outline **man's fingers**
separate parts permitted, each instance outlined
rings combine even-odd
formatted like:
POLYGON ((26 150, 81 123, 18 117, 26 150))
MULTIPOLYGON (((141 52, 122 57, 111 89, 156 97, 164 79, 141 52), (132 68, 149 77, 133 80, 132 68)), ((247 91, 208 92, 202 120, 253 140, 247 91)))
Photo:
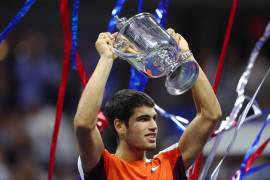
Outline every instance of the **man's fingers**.
POLYGON ((114 32, 114 33, 110 35, 115 39, 117 36, 119 32, 114 32))
POLYGON ((186 42, 186 40, 182 35, 177 33, 178 39, 179 37, 179 42, 184 41, 182 42, 186 42))
POLYGON ((108 44, 112 45, 112 42, 113 38, 111 34, 107 32, 102 32, 104 33, 100 33, 98 38, 100 42, 101 41, 104 42, 108 44))
POLYGON ((176 32, 171 28, 168 28, 167 31, 170 35, 172 35, 176 32))
POLYGON ((125 51, 129 53, 138 54, 141 52, 136 48, 127 47, 125 51))
POLYGON ((111 34, 107 32, 102 32, 104 33, 100 33, 98 38, 101 39, 107 40, 110 39, 108 40, 113 39, 113 38, 111 34))
POLYGON ((130 48, 135 49, 133 50, 138 50, 138 48, 133 44, 129 42, 128 43, 130 48))
POLYGON ((178 44, 179 44, 182 39, 182 36, 180 34, 176 33, 174 36, 175 39, 178 44))
POLYGON ((106 34, 108 38, 110 38, 112 41, 114 39, 113 35, 111 33, 107 32, 106 34))
POLYGON ((104 33, 100 33, 99 36, 99 38, 103 38, 102 39, 106 38, 107 34, 106 36, 106 33, 102 32, 104 33))

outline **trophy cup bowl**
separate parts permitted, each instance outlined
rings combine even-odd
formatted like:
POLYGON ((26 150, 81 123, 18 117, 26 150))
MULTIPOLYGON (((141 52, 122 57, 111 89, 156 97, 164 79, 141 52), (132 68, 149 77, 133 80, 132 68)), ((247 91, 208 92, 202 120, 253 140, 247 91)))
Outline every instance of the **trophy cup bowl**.
POLYGON ((158 23, 153 15, 149 13, 140 13, 128 19, 115 17, 119 33, 116 35, 114 45, 114 51, 118 56, 118 57, 127 61, 140 72, 151 78, 157 78, 166 76, 166 80, 165 85, 169 94, 174 95, 179 95, 185 92, 192 87, 198 76, 199 70, 197 63, 186 59, 193 54, 190 51, 182 52, 175 41, 158 23), (135 51, 131 53, 126 51, 130 46, 135 51))

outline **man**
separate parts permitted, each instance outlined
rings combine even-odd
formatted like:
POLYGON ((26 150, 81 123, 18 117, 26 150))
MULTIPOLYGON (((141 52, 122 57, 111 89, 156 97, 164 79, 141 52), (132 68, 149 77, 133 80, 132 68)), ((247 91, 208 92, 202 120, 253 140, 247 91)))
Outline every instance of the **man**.
MULTIPOLYGON (((118 138, 118 146, 115 154, 109 153, 105 148, 100 134, 96 126, 97 115, 101 105, 105 86, 114 61, 116 57, 112 50, 113 36, 108 33, 101 33, 96 42, 96 49, 100 55, 100 59, 84 91, 80 100, 74 122, 75 129, 78 141, 80 157, 78 163, 80 174, 83 179, 95 179, 124 180, 133 179, 137 180, 144 179, 159 180, 186 179, 185 174, 185 167, 188 168, 193 162, 196 157, 202 150, 209 136, 213 130, 221 114, 220 106, 210 84, 200 67, 199 72, 199 76, 192 89, 193 98, 196 105, 197 114, 180 138, 178 143, 161 152, 150 160, 146 158, 146 152, 155 149, 158 129, 156 119, 157 114, 154 108, 154 101, 147 95, 141 92, 130 90, 121 90, 114 95, 105 106, 105 113, 107 117, 111 122, 118 138)), ((171 29, 167 29, 168 33, 173 37, 182 51, 190 50, 186 41, 181 35, 176 33, 171 29)), ((188 60, 194 60, 192 55, 188 60)))

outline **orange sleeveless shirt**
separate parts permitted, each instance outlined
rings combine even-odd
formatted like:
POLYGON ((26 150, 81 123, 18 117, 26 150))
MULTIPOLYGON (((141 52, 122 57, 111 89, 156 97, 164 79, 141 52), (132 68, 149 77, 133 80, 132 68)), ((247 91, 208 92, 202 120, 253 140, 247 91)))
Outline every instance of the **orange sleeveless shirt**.
MULTIPOLYGON (((141 160, 130 162, 128 162, 110 153, 106 150, 103 151, 102 160, 98 163, 101 165, 97 168, 94 168, 91 172, 87 173, 80 172, 81 178, 84 180, 93 179, 93 180, 97 179, 116 180, 179 180, 186 179, 185 169, 182 160, 181 154, 177 145, 172 148, 170 147, 156 155, 155 155, 153 159, 147 161, 141 160)), ((78 162, 78 166, 81 166, 80 162, 78 162)))

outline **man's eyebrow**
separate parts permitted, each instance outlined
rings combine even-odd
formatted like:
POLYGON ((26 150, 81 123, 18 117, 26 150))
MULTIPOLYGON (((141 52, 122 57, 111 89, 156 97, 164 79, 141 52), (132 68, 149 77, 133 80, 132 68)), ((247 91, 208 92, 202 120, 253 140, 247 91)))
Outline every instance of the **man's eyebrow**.
POLYGON ((156 119, 158 116, 158 114, 154 114, 153 116, 146 114, 142 114, 144 115, 139 115, 136 119, 144 118, 148 118, 152 117, 156 119))
POLYGON ((138 119, 141 118, 147 118, 151 117, 151 116, 147 114, 142 114, 144 115, 140 115, 136 118, 138 119))

